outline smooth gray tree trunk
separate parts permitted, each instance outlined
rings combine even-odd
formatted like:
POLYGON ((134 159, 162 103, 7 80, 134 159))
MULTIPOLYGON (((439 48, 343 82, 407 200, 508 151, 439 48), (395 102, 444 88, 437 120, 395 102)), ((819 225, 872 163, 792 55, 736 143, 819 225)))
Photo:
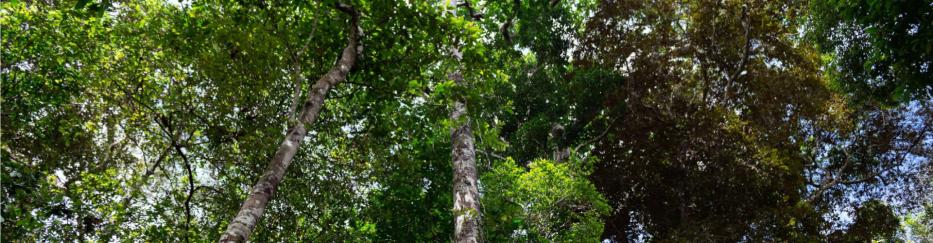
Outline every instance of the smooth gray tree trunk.
POLYGON ((341 57, 333 68, 318 80, 312 87, 302 109, 297 122, 289 129, 285 138, 261 177, 253 187, 250 194, 244 202, 235 218, 230 223, 226 231, 221 237, 220 242, 242 242, 246 241, 262 216, 266 205, 271 198, 296 152, 301 142, 308 132, 306 127, 311 125, 316 120, 323 105, 326 94, 333 86, 345 80, 350 70, 355 64, 358 55, 362 50, 361 44, 359 40, 362 36, 362 32, 359 26, 360 15, 353 7, 337 2, 336 7, 340 10, 352 16, 347 46, 343 50, 341 57))

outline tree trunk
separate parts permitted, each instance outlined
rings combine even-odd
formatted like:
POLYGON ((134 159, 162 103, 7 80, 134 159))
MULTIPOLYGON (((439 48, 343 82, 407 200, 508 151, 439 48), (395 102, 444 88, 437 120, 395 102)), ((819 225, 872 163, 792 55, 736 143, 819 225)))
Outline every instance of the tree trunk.
MULTIPOLYGON (((475 155, 474 139, 465 101, 461 99, 456 101, 449 117, 455 124, 451 131, 452 147, 451 153, 453 170, 453 196, 454 204, 453 209, 455 229, 453 241, 459 243, 469 243, 482 242, 482 215, 478 185, 475 155)), ((474 20, 480 19, 483 14, 476 13, 468 0, 463 0, 462 2, 452 1, 459 7, 465 7, 474 20)), ((458 85, 463 85, 464 78, 458 69, 447 76, 458 85)), ((451 51, 452 57, 459 63, 462 58, 455 40, 454 46, 451 51)))
POLYGON ((551 129, 549 133, 549 142, 548 144, 553 146, 554 148, 552 159, 554 162, 561 163, 568 159, 570 155, 570 148, 561 145, 564 134, 564 127, 557 123, 553 123, 551 129))
MULTIPOLYGON (((455 124, 451 131, 452 147, 451 153, 453 170, 453 196, 454 202, 453 211, 455 218, 454 242, 465 243, 482 242, 480 195, 478 191, 474 141, 470 120, 468 116, 466 104, 463 100, 457 100, 450 114, 450 118, 455 124)), ((448 76, 460 86, 463 82, 463 76, 458 70, 448 76)), ((459 63, 461 55, 455 47, 452 54, 459 63)))
POLYGON ((251 232, 255 227, 263 214, 266 205, 270 199, 296 152, 299 145, 308 132, 306 126, 310 126, 316 120, 323 105, 326 93, 335 85, 345 80, 349 71, 355 64, 357 56, 362 50, 359 40, 362 36, 362 32, 359 26, 360 14, 352 7, 338 2, 335 7, 352 16, 349 33, 348 43, 336 65, 313 85, 305 102, 298 121, 288 130, 287 135, 259 180, 255 185, 236 216, 221 237, 220 242, 243 242, 247 240, 251 232))
POLYGON ((455 242, 481 242, 481 217, 480 196, 478 190, 474 142, 471 125, 468 117, 465 102, 456 101, 450 117, 453 121, 460 124, 451 130, 452 142, 453 178, 453 190, 455 225, 455 242))

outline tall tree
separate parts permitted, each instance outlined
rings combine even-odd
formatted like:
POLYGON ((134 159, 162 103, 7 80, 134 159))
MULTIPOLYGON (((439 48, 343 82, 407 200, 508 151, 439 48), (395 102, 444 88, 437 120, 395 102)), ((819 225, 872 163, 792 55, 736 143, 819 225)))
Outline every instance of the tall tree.
POLYGON ((307 127, 312 125, 318 117, 320 112, 323 107, 326 94, 334 86, 345 80, 348 74, 356 63, 357 57, 362 51, 360 39, 364 35, 359 25, 360 19, 360 13, 351 6, 341 3, 336 3, 335 7, 351 16, 347 44, 335 66, 326 74, 313 84, 300 114, 288 132, 284 140, 263 174, 252 190, 234 219, 230 223, 226 231, 221 238, 220 242, 241 242, 246 241, 260 219, 266 206, 283 176, 292 159, 296 153, 300 144, 308 132, 307 127))
POLYGON ((867 241, 893 238, 928 239, 931 213, 913 214, 932 201, 933 104, 924 96, 928 0, 896 4, 879 1, 809 1, 633 0, 385 1, 355 0, 347 3, 364 14, 355 25, 366 30, 365 55, 358 47, 350 73, 335 81, 326 77, 343 64, 352 18, 332 6, 336 0, 223 0, 179 1, 44 0, 40 1, 0 1, 2 100, 0 150, 3 238, 24 241, 208 241, 222 238, 229 227, 247 229, 249 241, 445 242, 453 240, 503 242, 690 241, 867 241), (295 146, 287 167, 270 165, 284 134, 291 137, 299 122, 307 132, 300 140, 284 139, 295 146), (245 208, 244 197, 264 187, 265 207, 245 208), (296 113, 314 105, 322 106, 311 125, 296 113), (253 226, 229 218, 243 209, 252 214, 253 226), (323 74, 329 88, 311 83, 323 74), (276 186, 256 182, 278 176, 276 186), (910 227, 894 233, 900 219, 910 227), (471 224, 467 238, 455 234, 471 224), (468 174, 454 166, 472 166, 468 174), (479 203, 467 205, 466 194, 479 203))
MULTIPOLYGON (((482 217, 481 202, 478 186, 478 176, 474 143, 473 131, 465 99, 460 98, 454 102, 450 115, 450 119, 454 124, 451 130, 451 155, 453 171, 453 186, 454 242, 464 242, 468 243, 477 242, 482 242, 482 217)), ((447 77, 457 85, 465 85, 463 75, 460 70, 462 54, 457 46, 459 40, 453 40, 450 55, 456 62, 454 69, 447 77)), ((481 18, 481 14, 476 13, 468 0, 461 1, 451 1, 457 8, 462 7, 466 8, 469 14, 467 18, 477 20, 481 18)))

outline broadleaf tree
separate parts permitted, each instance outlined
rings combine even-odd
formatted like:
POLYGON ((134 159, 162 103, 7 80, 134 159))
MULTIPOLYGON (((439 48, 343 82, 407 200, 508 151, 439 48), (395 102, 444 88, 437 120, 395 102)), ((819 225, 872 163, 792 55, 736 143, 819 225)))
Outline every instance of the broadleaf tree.
POLYGON ((769 241, 814 242, 920 241, 929 238, 933 182, 933 102, 930 95, 930 1, 675 1, 593 0, 417 1, 323 0, 301 1, 218 0, 198 1, 22 0, 0 2, 0 182, 2 186, 2 241, 87 241, 420 242, 769 241))

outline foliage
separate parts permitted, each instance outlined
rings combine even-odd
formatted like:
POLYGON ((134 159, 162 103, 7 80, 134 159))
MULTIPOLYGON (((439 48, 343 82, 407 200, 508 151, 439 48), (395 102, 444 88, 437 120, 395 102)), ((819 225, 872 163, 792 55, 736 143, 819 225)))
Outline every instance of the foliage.
POLYGON ((835 86, 861 100, 870 100, 888 104, 908 101, 914 99, 926 99, 933 96, 933 39, 933 31, 929 30, 929 24, 933 22, 933 1, 925 0, 897 2, 893 1, 851 0, 846 1, 826 0, 817 0, 811 2, 813 21, 813 34, 822 52, 832 57, 826 60, 828 75, 835 86))
MULTIPOLYGON (((453 233, 450 129, 457 123, 446 116, 454 100, 467 101, 474 133, 487 241, 788 241, 792 242, 894 240, 928 237, 933 170, 933 102, 930 98, 930 3, 926 1, 725 1, 545 0, 471 1, 480 18, 465 17, 470 12, 455 1, 352 1, 345 2, 362 11, 363 53, 347 80, 329 92, 319 120, 314 124, 250 239, 256 241, 438 242, 450 240, 453 233), (463 72, 465 84, 454 84, 447 75, 454 69, 463 72), (895 233, 900 217, 911 233, 895 233), (452 46, 462 51, 462 60, 451 57, 452 46)), ((218 238, 282 140, 297 101, 305 98, 313 81, 332 66, 347 38, 347 17, 332 7, 337 1, 245 0, 171 1, 47 0, 0 2, 2 100, 0 150, 3 238, 15 241, 212 241, 218 238)))
POLYGON ((587 180, 588 172, 580 161, 569 163, 557 163, 546 160, 536 160, 528 164, 528 170, 518 167, 514 161, 506 160, 484 175, 483 182, 486 225, 492 229, 486 232, 489 241, 528 241, 590 242, 599 240, 603 226, 601 219, 610 209, 604 198, 598 193, 592 183, 587 180))
POLYGON ((933 216, 933 206, 926 205, 925 210, 912 215, 909 215, 902 220, 902 234, 907 233, 907 235, 901 235, 911 241, 921 243, 927 243, 933 241, 933 216))
POLYGON ((862 242, 879 240, 892 241, 898 227, 899 221, 888 206, 879 201, 871 200, 860 206, 856 211, 856 216, 855 221, 843 234, 840 230, 830 236, 830 240, 836 242, 862 242))

